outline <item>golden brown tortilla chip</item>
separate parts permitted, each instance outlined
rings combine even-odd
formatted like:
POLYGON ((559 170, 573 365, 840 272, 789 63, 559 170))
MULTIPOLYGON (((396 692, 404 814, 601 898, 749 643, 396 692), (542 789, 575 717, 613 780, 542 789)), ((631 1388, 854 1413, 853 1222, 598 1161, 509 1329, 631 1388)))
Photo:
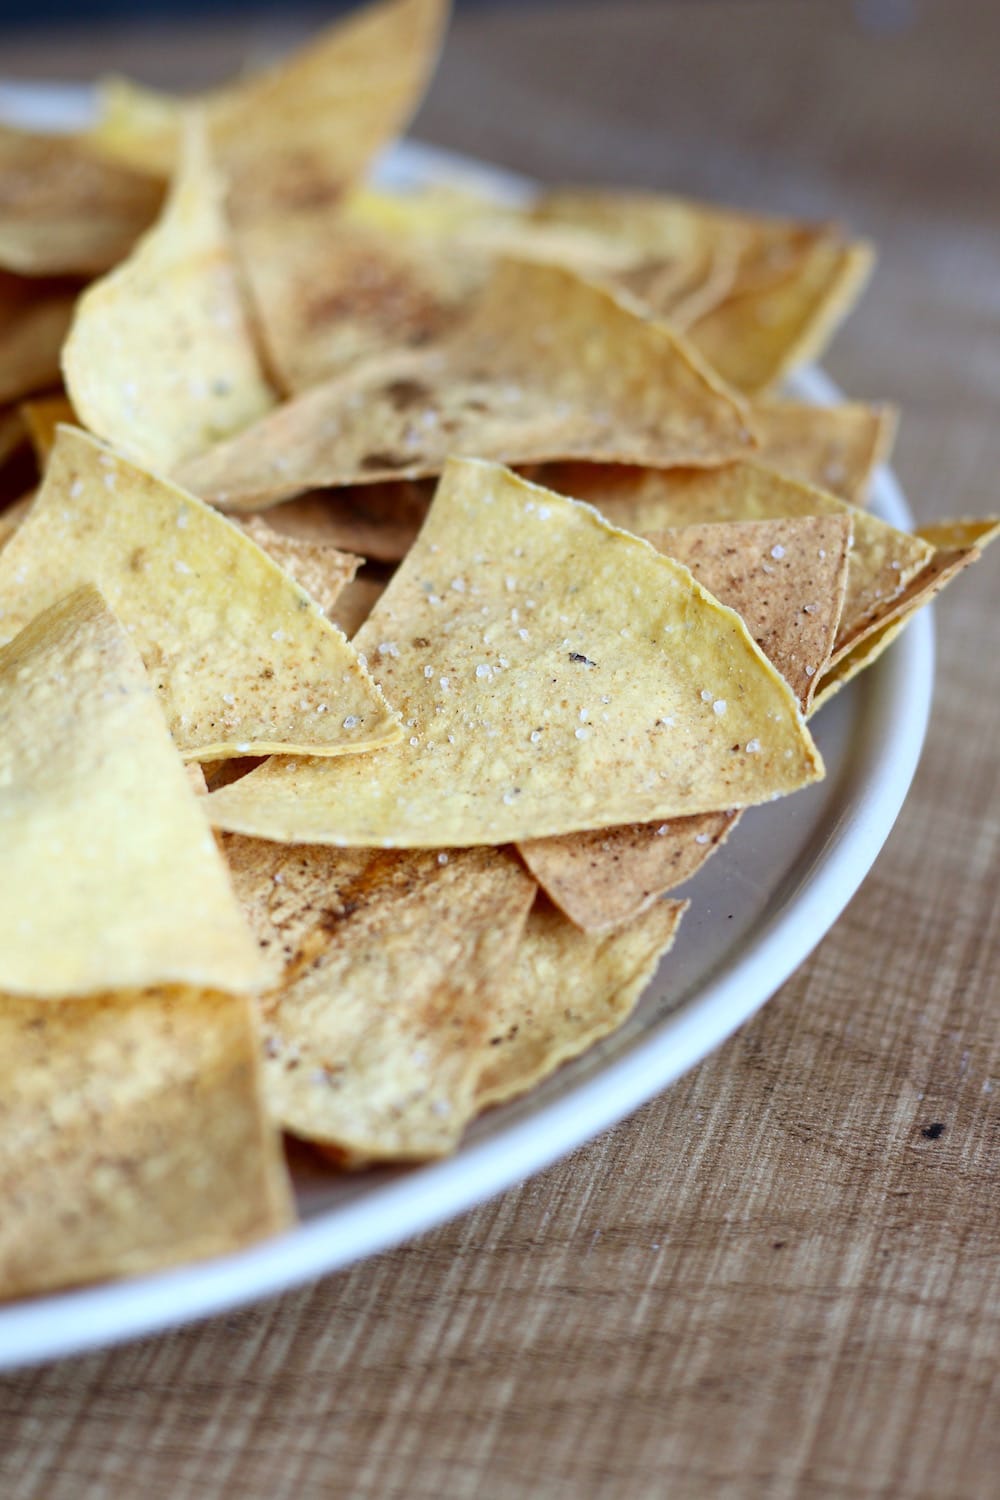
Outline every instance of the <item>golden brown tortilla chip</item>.
POLYGON ((760 464, 823 489, 854 505, 864 504, 871 475, 876 466, 888 460, 895 434, 898 414, 893 407, 847 403, 827 407, 789 401, 761 401, 752 405, 752 419, 760 446, 755 457, 760 464))
POLYGON ((256 1034, 247 1000, 193 988, 120 992, 84 1000, 58 1002, 3 997, 0 1002, 0 1295, 5 1298, 152 1270, 230 1251, 284 1228, 292 1218, 289 1185, 278 1138, 262 1112, 256 1034))
POLYGON ((355 578, 342 589, 330 611, 330 616, 350 640, 365 622, 387 586, 383 580, 364 576, 355 578))
POLYGON ((823 769, 790 689, 756 647, 738 616, 712 599, 683 567, 605 522, 596 512, 479 460, 451 460, 419 537, 354 642, 401 708, 406 739, 376 754, 324 768, 316 760, 277 757, 208 800, 211 816, 221 828, 284 841, 415 848, 498 843, 761 802, 817 779, 823 769))
POLYGON ((353 578, 363 559, 321 542, 313 542, 285 535, 275 529, 262 516, 251 516, 241 525, 244 532, 307 592, 331 619, 333 608, 343 589, 353 578))
POLYGON ((222 184, 208 157, 203 121, 190 120, 176 177, 160 218, 125 262, 82 294, 62 356, 66 387, 81 423, 139 463, 168 472, 254 421, 274 404, 260 365, 245 310, 222 205, 222 184))
POLYGON ((693 877, 714 851, 725 841, 741 814, 736 810, 681 817, 656 824, 642 823, 518 843, 518 849, 530 871, 554 904, 579 928, 590 933, 615 929, 643 914, 666 893, 693 877))
POLYGON ((513 261, 501 263, 467 321, 442 345, 374 360, 283 405, 242 433, 180 468, 179 476, 191 489, 229 510, 256 510, 309 489, 439 473, 451 452, 518 463, 573 457, 657 464, 710 464, 741 455, 754 445, 743 408, 666 328, 642 320, 608 294, 555 267, 513 261))
POLYGON ((481 1109, 523 1093, 557 1068, 624 1024, 661 959, 672 945, 686 902, 660 901, 626 927, 604 936, 581 932, 557 910, 541 899, 530 912, 515 958, 493 1003, 489 1040, 482 1053, 483 1066, 476 1091, 476 1106, 481 1109))
POLYGON ((270 508, 266 513, 268 523, 276 530, 295 538, 328 544, 375 561, 398 562, 406 555, 426 517, 434 493, 434 481, 407 481, 403 480, 315 492, 270 508))
POLYGON ((102 157, 84 142, 68 135, 33 134, 0 124, 0 267, 29 277, 100 273, 124 258, 137 237, 154 219, 163 192, 159 183, 145 175, 102 157))
POLYGON ((22 402, 19 409, 32 444, 39 470, 43 471, 54 445, 58 426, 64 424, 76 424, 76 415, 71 403, 63 393, 49 396, 38 397, 22 402))
POLYGON ((341 851, 312 847, 287 848, 233 837, 225 844, 237 889, 265 954, 284 963, 283 984, 262 1001, 265 1093, 271 1115, 292 1134, 338 1149, 354 1165, 378 1159, 426 1158, 452 1150, 470 1112, 491 1015, 490 996, 512 959, 536 886, 510 854, 494 849, 411 852, 341 851))
POLYGON ((31 280, 0 271, 0 405, 16 401, 24 396, 57 384, 60 379, 60 351, 71 322, 79 286, 63 280, 31 280))
POLYGON ((193 104, 203 111, 210 126, 213 146, 228 179, 231 204, 239 217, 292 211, 328 203, 362 172, 378 149, 404 128, 421 95, 436 58, 448 12, 447 0, 389 0, 362 9, 325 29, 296 52, 267 69, 190 100, 138 87, 123 79, 107 79, 98 90, 99 118, 90 139, 109 155, 147 171, 169 176, 174 164, 183 115, 193 104))
POLYGON ((932 556, 932 547, 920 538, 899 531, 875 516, 850 506, 833 496, 757 464, 736 463, 709 470, 661 470, 576 464, 546 466, 539 476, 542 482, 597 506, 613 524, 646 536, 667 528, 713 521, 755 520, 794 516, 851 515, 853 526, 853 545, 849 556, 845 601, 834 650, 834 660, 870 630, 932 556))
POLYGON ((233 524, 180 489, 143 471, 76 429, 60 428, 44 483, 32 510, 0 554, 0 640, 9 639, 41 610, 81 583, 94 582, 132 635, 154 683, 175 740, 185 758, 206 760, 282 749, 340 756, 398 739, 398 721, 350 645, 306 593, 233 524))
POLYGON ((133 644, 93 589, 82 589, 43 613, 0 653, 0 992, 58 998, 173 981, 236 991, 262 985, 267 978, 239 911, 212 835, 192 792, 133 644))
POLYGON ((760 288, 734 292, 689 327, 687 335, 712 366, 730 385, 748 394, 757 394, 777 384, 795 369, 819 357, 864 290, 874 263, 874 252, 869 244, 848 242, 834 236, 817 234, 803 251, 797 266, 780 280, 760 288))
POLYGON ((918 528, 918 535, 937 546, 930 560, 910 581, 904 591, 885 608, 848 650, 841 654, 826 671, 818 687, 813 707, 815 711, 842 687, 875 661, 922 607, 930 603, 953 578, 981 556, 982 550, 1000 534, 1000 519, 988 518, 980 521, 960 520, 934 523, 918 528))

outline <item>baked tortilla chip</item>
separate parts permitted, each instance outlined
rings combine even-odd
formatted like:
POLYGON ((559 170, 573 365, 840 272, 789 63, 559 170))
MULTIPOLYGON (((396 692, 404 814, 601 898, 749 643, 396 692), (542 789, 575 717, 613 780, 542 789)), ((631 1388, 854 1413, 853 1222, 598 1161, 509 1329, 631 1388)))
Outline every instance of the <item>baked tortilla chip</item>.
POLYGON ((749 451, 754 445, 744 409, 668 329, 642 320, 607 293, 556 267, 510 261, 500 264, 468 319, 442 345, 375 359, 282 405, 247 430, 179 469, 179 478, 194 491, 231 511, 261 509, 305 490, 436 474, 452 452, 521 464, 570 457, 656 464, 715 464, 749 451))
POLYGON ((605 936, 582 932, 542 899, 531 910, 513 962, 493 1002, 489 1040, 482 1053, 483 1067, 476 1090, 476 1106, 481 1109, 523 1093, 564 1063, 619 1028, 628 1018, 661 959, 669 950, 688 902, 660 901, 629 925, 605 936))
POLYGON ((38 397, 22 402, 19 409, 34 451, 39 470, 44 470, 54 445, 58 426, 64 424, 76 425, 77 418, 71 403, 65 395, 58 394, 50 396, 38 397))
POLYGON ((755 457, 758 462, 774 470, 826 490, 853 505, 864 504, 872 471, 889 458, 899 416, 893 407, 846 403, 827 407, 789 401, 761 401, 752 406, 752 420, 760 445, 755 457))
POLYGON ((406 555, 426 517, 434 493, 434 481, 408 481, 402 480, 314 493, 271 507, 266 513, 268 523, 276 530, 294 538, 328 544, 374 561, 396 563, 406 555))
POLYGON ((33 134, 0 124, 0 267, 27 276, 101 273, 123 259, 138 236, 155 218, 162 194, 161 184, 145 175, 103 158, 84 142, 68 135, 33 134))
POLYGON ((307 592, 331 619, 333 608, 345 586, 352 581, 363 559, 321 542, 312 542, 282 534, 260 516, 251 516, 241 525, 244 532, 307 592))
POLYGON ((432 1157, 452 1149, 470 1112, 491 1016, 490 997, 510 965, 536 888, 514 857, 497 849, 409 852, 341 851, 312 847, 287 848, 233 837, 225 845, 237 888, 265 955, 284 961, 283 983, 262 1001, 265 1093, 270 1114, 290 1133, 335 1149, 346 1163, 432 1157))
POLYGON ((662 895, 692 878, 714 851, 724 843, 741 814, 736 810, 674 818, 657 824, 635 824, 518 843, 518 849, 529 870, 551 900, 580 930, 597 933, 617 928, 646 912, 662 895))
POLYGON ((210 815, 221 828, 282 841, 410 848, 490 844, 757 803, 805 785, 822 775, 822 765, 790 689, 760 652, 739 617, 709 596, 683 567, 605 522, 596 512, 480 460, 451 460, 421 534, 354 641, 403 713, 406 740, 372 756, 321 766, 318 760, 278 757, 209 798, 210 815))
POLYGON ((1000 519, 944 521, 921 526, 917 534, 936 548, 927 565, 914 576, 902 593, 882 611, 866 632, 861 633, 854 644, 829 666, 818 687, 813 707, 814 711, 863 670, 873 664, 921 608, 930 603, 953 578, 981 556, 982 550, 1000 534, 1000 519))
POLYGON ((79 286, 59 279, 31 280, 0 271, 0 405, 13 402, 36 391, 58 384, 60 379, 60 352, 72 319, 79 286))
POLYGON ((796 267, 773 283, 748 290, 737 289, 688 328, 688 337, 714 368, 731 386, 753 396, 774 386, 799 367, 820 356, 863 292, 874 266, 874 251, 869 244, 847 242, 834 234, 818 232, 805 242, 796 267))
POLYGON ((850 515, 853 526, 853 542, 848 561, 846 594, 833 654, 834 661, 874 627, 883 612, 930 560, 934 549, 920 537, 899 531, 877 517, 850 506, 819 489, 781 475, 758 464, 736 463, 709 470, 661 470, 575 464, 545 466, 539 478, 553 488, 595 505, 613 524, 646 536, 669 528, 714 521, 758 520, 794 516, 850 515))
POLYGON ((341 756, 398 739, 398 721, 348 643, 307 594, 233 524, 182 490, 140 469, 76 429, 61 427, 44 482, 32 510, 0 554, 0 640, 9 639, 41 610, 80 584, 94 582, 132 635, 154 683, 177 746, 186 759, 208 760, 277 750, 341 756))
POLYGON ((139 463, 168 472, 254 421, 273 405, 273 397, 262 372, 247 318, 222 206, 222 185, 209 160, 203 122, 192 119, 185 134, 177 175, 161 216, 126 261, 81 296, 62 357, 67 392, 82 424, 139 463))
MULTIPOLYGON (((852 523, 848 515, 687 526, 649 538, 657 548, 687 565, 698 581, 723 603, 740 614, 754 639, 795 692, 806 712, 833 646, 844 598, 852 523)), ((723 812, 520 843, 519 851, 547 894, 575 924, 589 931, 608 930, 639 914, 664 893, 692 876, 728 835, 738 814, 723 812)))
POLYGON ((320 32, 303 47, 273 67, 192 99, 156 92, 117 78, 106 79, 98 91, 99 119, 90 137, 107 155, 165 177, 173 171, 184 113, 194 105, 203 111, 210 126, 213 147, 226 173, 232 207, 239 217, 286 212, 328 203, 362 172, 376 152, 406 126, 434 66, 449 8, 446 0, 387 0, 364 8, 320 32))
POLYGON ((277 1134, 262 1113, 256 1034, 247 1000, 196 989, 134 990, 64 1003, 3 996, 0 1007, 0 1297, 6 1298, 162 1268, 239 1248, 285 1227, 292 1219, 290 1190, 277 1134))
POLYGON ((215 842, 189 784, 134 646, 94 589, 82 589, 38 616, 0 655, 0 992, 57 998, 174 981, 237 991, 262 985, 267 977, 239 911, 215 842))

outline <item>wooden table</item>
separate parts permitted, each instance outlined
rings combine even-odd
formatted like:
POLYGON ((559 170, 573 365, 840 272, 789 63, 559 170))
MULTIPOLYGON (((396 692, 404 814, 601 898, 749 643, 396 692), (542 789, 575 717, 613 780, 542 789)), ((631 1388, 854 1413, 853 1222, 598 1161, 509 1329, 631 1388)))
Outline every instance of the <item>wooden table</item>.
MULTIPOLYGON (((571 1497, 575 1500, 816 1497, 981 1500, 1000 1484, 998 1204, 998 807, 997 562, 988 559, 938 606, 939 661, 933 726, 909 803, 876 867, 831 935, 760 1015, 715 1056, 628 1121, 522 1187, 412 1244, 275 1302, 158 1339, 0 1380, 0 1493, 8 1500, 215 1500, 571 1497)), ((827 362, 850 392, 903 404, 898 469, 918 514, 983 512, 1000 505, 1000 136, 996 89, 1000 10, 971 0, 861 0, 854 4, 742 3, 560 5, 462 11, 418 129, 423 136, 542 176, 642 183, 809 215, 838 215, 882 244, 882 270, 827 362)), ((229 25, 172 42, 141 33, 23 36, 4 43, 3 71, 65 77, 116 64, 163 83, 221 75, 245 49, 292 39, 293 27, 255 22, 250 33, 229 25)))

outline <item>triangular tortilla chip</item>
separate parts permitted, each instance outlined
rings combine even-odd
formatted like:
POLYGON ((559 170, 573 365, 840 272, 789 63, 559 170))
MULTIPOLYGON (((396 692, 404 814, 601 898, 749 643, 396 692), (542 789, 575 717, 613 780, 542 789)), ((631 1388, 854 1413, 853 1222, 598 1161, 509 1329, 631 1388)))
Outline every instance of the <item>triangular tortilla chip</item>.
POLYGON ((849 555, 845 601, 833 654, 834 660, 877 624, 879 616, 931 559, 933 549, 921 538, 899 531, 877 517, 853 507, 822 491, 754 463, 736 463, 709 470, 662 470, 576 464, 546 466, 538 477, 555 489, 595 505, 614 524, 646 536, 667 528, 713 521, 753 520, 796 516, 851 515, 854 541, 849 555))
POLYGON ((4 1298, 143 1272, 237 1249, 285 1227, 292 1218, 289 1186, 277 1134, 263 1116, 255 1030, 247 1000, 199 990, 165 989, 62 1002, 2 998, 0 1013, 0 1296, 4 1298))
POLYGON ((435 482, 402 480, 312 493, 270 508, 266 513, 268 523, 276 530, 294 538, 328 544, 375 561, 398 562, 405 556, 425 519, 433 496, 435 482))
POLYGON ((0 991, 46 997, 85 995, 108 989, 176 982, 238 991, 261 985, 267 978, 240 914, 212 836, 187 781, 134 646, 93 589, 83 589, 41 614, 0 655, 0 991))
POLYGON ((9 639, 38 612, 81 583, 94 582, 131 633, 155 685, 174 738, 185 758, 205 760, 278 750, 338 755, 371 748, 399 737, 398 721, 345 639, 310 598, 238 528, 182 490, 143 471, 75 429, 61 427, 42 489, 27 518, 0 554, 0 640, 9 639))
POLYGON ((259 509, 309 489, 439 473, 450 453, 460 452, 519 464, 571 457, 665 464, 713 464, 749 451, 754 444, 743 409, 670 331, 639 318, 604 290, 587 285, 559 268, 511 261, 500 264, 466 322, 442 345, 367 362, 362 368, 304 393, 180 470, 179 478, 196 492, 230 510, 259 509))
POLYGON ((918 528, 918 535, 937 549, 924 568, 914 576, 905 589, 879 616, 877 622, 829 667, 819 683, 813 706, 814 712, 841 688, 874 662, 901 632, 919 610, 933 601, 936 596, 958 573, 981 556, 982 550, 1000 534, 1000 519, 989 518, 975 521, 961 520, 932 523, 918 528))
POLYGON ((795 369, 819 357, 864 290, 874 265, 874 251, 869 244, 848 242, 831 235, 816 234, 794 269, 779 281, 756 290, 735 291, 688 328, 688 336, 717 372, 735 388, 754 395, 776 385, 795 369))
POLYGON ((232 837, 225 845, 237 888, 264 951, 284 961, 284 982, 261 1002, 267 1104, 274 1118, 295 1135, 336 1148, 349 1163, 434 1156, 452 1149, 469 1114, 490 1019, 490 996, 510 963, 536 888, 514 857, 496 849, 384 853, 370 850, 340 851, 311 847, 288 848, 232 837))
POLYGON ((208 158, 203 122, 192 120, 185 134, 177 175, 161 217, 125 262, 82 294, 62 356, 67 392, 82 423, 137 462, 167 472, 255 420, 274 404, 260 365, 245 312, 222 206, 222 185, 208 158))
POLYGON ((518 849, 526 864, 549 898, 579 928, 588 932, 607 932, 637 918, 668 892, 693 877, 713 852, 725 841, 741 814, 736 810, 671 819, 657 824, 637 824, 518 843, 518 849))
POLYGON ((893 407, 846 403, 827 407, 789 401, 760 401, 751 407, 753 424, 760 444, 755 460, 767 467, 825 490, 856 506, 864 503, 871 474, 877 465, 887 462, 895 435, 898 415, 893 407))
MULTIPOLYGON (((649 538, 657 548, 687 565, 702 585, 741 616, 752 636, 808 709, 832 649, 845 594, 851 517, 844 515, 687 526, 649 538)), ((724 812, 521 843, 519 852, 550 897, 578 926, 595 932, 615 927, 639 914, 661 895, 691 877, 730 832, 737 814, 724 812)))
POLYGON ((621 1026, 628 1018, 661 959, 671 946, 687 902, 661 901, 629 925, 603 937, 581 932, 548 903, 539 900, 531 911, 513 963, 493 1004, 489 1040, 482 1053, 483 1066, 476 1092, 476 1105, 481 1109, 523 1093, 557 1068, 621 1026))
POLYGON ((60 351, 71 322, 79 289, 77 285, 63 280, 31 280, 0 271, 0 406, 59 383, 60 376, 60 351))
POLYGON ((306 591, 331 619, 333 608, 345 586, 352 581, 363 559, 322 542, 313 542, 285 535, 274 529, 262 516, 251 516, 241 525, 245 533, 306 591))
POLYGON ((85 143, 67 135, 33 134, 0 124, 0 267, 27 276, 102 273, 123 258, 137 237, 155 217, 162 194, 160 183, 103 157, 85 143))
POLYGON ((379 148, 404 128, 423 91, 436 58, 449 8, 446 0, 389 0, 361 9, 324 30, 296 52, 272 67, 190 100, 138 87, 123 79, 107 79, 98 90, 99 118, 90 137, 104 152, 140 168, 166 177, 173 169, 184 111, 195 105, 204 111, 230 186, 230 202, 240 217, 293 210, 328 203, 362 172, 379 148))
POLYGON ((490 844, 767 801, 819 778, 823 767, 789 688, 761 654, 737 615, 712 600, 684 568, 606 522, 594 511, 479 460, 450 461, 421 534, 354 642, 401 707, 408 739, 377 754, 338 764, 278 757, 208 799, 211 817, 223 828, 284 841, 403 847, 490 844))

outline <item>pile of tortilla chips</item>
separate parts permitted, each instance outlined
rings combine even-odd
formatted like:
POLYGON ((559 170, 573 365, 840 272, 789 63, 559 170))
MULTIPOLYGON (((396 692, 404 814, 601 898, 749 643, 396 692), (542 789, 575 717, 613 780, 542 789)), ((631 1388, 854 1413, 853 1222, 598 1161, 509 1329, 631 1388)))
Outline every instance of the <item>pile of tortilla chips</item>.
POLYGON ((864 510, 866 483, 891 446, 894 412, 853 402, 826 409, 785 399, 779 381, 823 347, 860 292, 872 253, 833 226, 774 220, 664 196, 561 189, 515 207, 444 188, 391 194, 364 183, 371 159, 406 125, 430 74, 446 23, 446 0, 384 0, 330 29, 284 65, 189 101, 114 80, 101 86, 97 124, 73 139, 0 128, 0 1298, 137 1272, 238 1248, 292 1221, 282 1132, 310 1143, 336 1168, 429 1159, 455 1149, 475 1115, 531 1086, 623 1023, 672 945, 688 901, 675 893, 733 833, 743 808, 787 796, 824 775, 810 717, 993 537, 996 522, 946 521, 909 536, 864 510))

